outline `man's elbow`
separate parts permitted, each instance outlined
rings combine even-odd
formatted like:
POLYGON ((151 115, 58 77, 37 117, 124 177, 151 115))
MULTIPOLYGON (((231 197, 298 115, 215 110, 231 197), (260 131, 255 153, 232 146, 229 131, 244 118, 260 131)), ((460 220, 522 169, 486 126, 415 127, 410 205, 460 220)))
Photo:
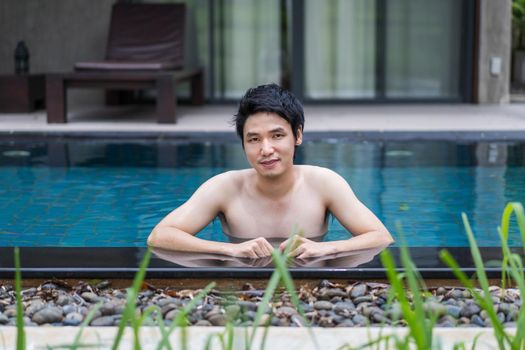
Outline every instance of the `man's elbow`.
POLYGON ((157 245, 157 239, 159 234, 159 230, 158 226, 156 226, 149 235, 147 239, 147 246, 150 247, 156 247, 157 245))
POLYGON ((385 247, 389 246, 394 243, 395 243, 395 241, 392 236, 388 231, 383 231, 382 239, 382 243, 383 243, 385 247))

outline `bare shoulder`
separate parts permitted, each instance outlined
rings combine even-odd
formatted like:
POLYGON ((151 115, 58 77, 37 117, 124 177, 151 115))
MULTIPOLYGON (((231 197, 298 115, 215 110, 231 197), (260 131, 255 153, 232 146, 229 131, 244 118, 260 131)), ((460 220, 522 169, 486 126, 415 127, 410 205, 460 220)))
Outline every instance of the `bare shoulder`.
POLYGON ((346 183, 346 180, 336 172, 328 168, 310 165, 301 165, 300 168, 305 180, 311 185, 315 186, 319 185, 325 187, 327 184, 335 182, 338 183, 346 183))
POLYGON ((231 193, 239 190, 243 185, 250 169, 246 169, 242 170, 234 170, 225 172, 214 176, 205 182, 201 187, 206 190, 212 190, 219 189, 223 193, 231 193))
POLYGON ((326 202, 329 205, 342 196, 349 196, 353 197, 353 192, 348 183, 341 175, 330 169, 318 166, 304 165, 301 169, 306 185, 319 194, 326 202))

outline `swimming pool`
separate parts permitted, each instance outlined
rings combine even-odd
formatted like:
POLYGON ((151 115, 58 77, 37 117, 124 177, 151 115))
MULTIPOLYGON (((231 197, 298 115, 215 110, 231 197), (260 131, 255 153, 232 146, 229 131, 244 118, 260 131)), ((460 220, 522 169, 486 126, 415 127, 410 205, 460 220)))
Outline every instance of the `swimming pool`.
MULTIPOLYGON (((161 218, 184 201, 206 179, 223 171, 248 167, 241 146, 234 137, 189 139, 175 138, 171 139, 133 140, 125 139, 41 138, 5 137, 0 140, 0 224, 0 247, 22 246, 27 247, 144 247, 147 235, 161 218)), ((510 201, 525 202, 525 143, 516 141, 495 142, 459 141, 355 141, 339 137, 307 138, 297 152, 296 163, 329 167, 345 177, 361 200, 386 224, 400 245, 396 222, 400 221, 406 244, 411 247, 466 247, 467 243, 460 217, 461 211, 469 215, 479 246, 492 247, 500 245, 497 231, 503 206, 510 201)), ((207 239, 226 240, 216 219, 198 236, 207 239)), ((350 237, 334 219, 330 224, 327 239, 335 240, 350 237)), ((513 231, 509 242, 511 246, 521 246, 520 237, 513 231)))

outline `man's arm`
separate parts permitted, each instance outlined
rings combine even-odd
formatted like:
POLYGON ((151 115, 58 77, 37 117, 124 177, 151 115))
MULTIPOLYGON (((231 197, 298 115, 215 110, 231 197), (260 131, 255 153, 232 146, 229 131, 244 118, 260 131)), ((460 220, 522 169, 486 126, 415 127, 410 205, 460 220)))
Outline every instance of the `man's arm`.
POLYGON ((214 219, 222 209, 226 201, 232 194, 232 172, 218 175, 205 182, 193 195, 189 200, 166 216, 153 230, 147 240, 147 244, 154 247, 173 250, 184 251, 221 254, 242 257, 256 258, 271 255, 272 246, 264 239, 258 239, 236 244, 203 240, 194 236, 214 219))
MULTIPOLYGON (((292 253, 292 255, 301 258, 334 254, 355 250, 379 248, 387 246, 394 242, 392 237, 386 228, 381 222, 355 195, 346 180, 336 173, 328 169, 322 168, 317 168, 312 179, 314 186, 317 184, 323 184, 320 190, 324 197, 327 208, 353 237, 346 240, 323 242, 316 242, 303 238, 299 238, 299 242, 296 242, 297 247, 292 253)), ((284 249, 284 242, 281 248, 284 249)))

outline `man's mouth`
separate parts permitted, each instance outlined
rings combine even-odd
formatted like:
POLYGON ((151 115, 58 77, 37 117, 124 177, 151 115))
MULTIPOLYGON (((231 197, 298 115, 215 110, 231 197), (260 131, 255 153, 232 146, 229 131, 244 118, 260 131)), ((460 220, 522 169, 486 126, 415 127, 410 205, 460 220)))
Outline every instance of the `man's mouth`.
POLYGON ((266 168, 270 168, 274 166, 280 160, 276 159, 270 159, 268 160, 264 160, 259 162, 262 166, 266 168))

